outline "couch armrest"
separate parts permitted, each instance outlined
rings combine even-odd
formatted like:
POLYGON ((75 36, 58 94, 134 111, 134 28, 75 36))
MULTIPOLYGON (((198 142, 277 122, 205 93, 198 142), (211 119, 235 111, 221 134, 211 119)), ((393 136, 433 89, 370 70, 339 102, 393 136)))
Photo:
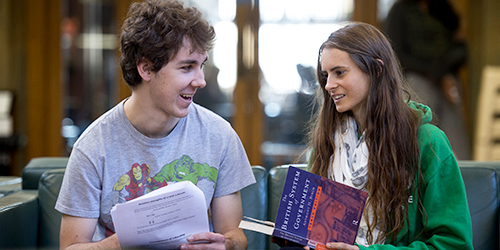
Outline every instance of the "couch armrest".
POLYGON ((39 217, 38 208, 38 193, 34 190, 22 190, 1 198, 0 199, 0 219, 1 223, 0 230, 0 249, 17 249, 36 248, 37 244, 38 221, 39 217))
POLYGON ((27 164, 23 170, 22 175, 22 189, 38 189, 39 180, 43 173, 49 170, 56 169, 65 169, 68 162, 68 157, 37 157, 39 158, 34 158, 27 164))
POLYGON ((55 210, 55 204, 57 200, 62 183, 65 171, 65 169, 53 169, 45 172, 40 178, 38 192, 39 206, 40 216, 38 244, 38 247, 58 249, 59 247, 59 240, 60 226, 62 215, 59 211, 55 210))
MULTIPOLYGON (((256 219, 263 220, 267 220, 267 205, 268 199, 267 193, 268 189, 267 184, 267 173, 266 169, 261 166, 252 166, 252 170, 255 178, 256 179, 256 183, 246 187, 240 191, 241 195, 243 212, 243 216, 248 216, 256 219)), ((268 239, 267 235, 255 232, 244 230, 246 236, 248 241, 248 249, 262 249, 267 243, 268 239)))

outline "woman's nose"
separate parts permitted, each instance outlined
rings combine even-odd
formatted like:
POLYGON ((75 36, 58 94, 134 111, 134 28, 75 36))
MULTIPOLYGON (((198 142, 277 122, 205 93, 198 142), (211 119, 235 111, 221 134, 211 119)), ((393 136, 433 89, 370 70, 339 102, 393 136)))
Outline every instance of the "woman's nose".
POLYGON ((339 86, 334 79, 333 79, 329 76, 328 75, 325 86, 325 90, 330 92, 331 91, 335 89, 339 86))

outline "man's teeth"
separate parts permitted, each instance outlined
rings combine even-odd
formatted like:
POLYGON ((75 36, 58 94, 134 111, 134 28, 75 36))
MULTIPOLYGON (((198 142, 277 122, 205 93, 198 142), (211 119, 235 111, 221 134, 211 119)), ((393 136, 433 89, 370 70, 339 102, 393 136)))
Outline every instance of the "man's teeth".
POLYGON ((180 94, 180 96, 187 99, 192 97, 194 95, 180 94))

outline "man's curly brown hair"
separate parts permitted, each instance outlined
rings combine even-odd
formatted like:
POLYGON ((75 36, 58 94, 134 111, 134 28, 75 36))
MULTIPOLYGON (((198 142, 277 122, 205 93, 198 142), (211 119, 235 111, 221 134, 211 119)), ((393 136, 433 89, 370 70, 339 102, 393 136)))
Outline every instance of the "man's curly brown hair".
POLYGON ((137 67, 138 61, 144 59, 152 63, 150 70, 153 72, 157 72, 173 58, 183 45, 184 38, 188 39, 191 43, 193 51, 208 51, 212 49, 215 38, 215 32, 213 27, 202 17, 202 13, 197 9, 193 7, 184 7, 182 3, 172 0, 165 1, 151 0, 143 2, 136 2, 131 5, 126 19, 123 24, 120 39, 121 46, 120 49, 121 55, 120 64, 124 80, 129 86, 133 88, 141 83, 142 79, 138 72, 137 67))

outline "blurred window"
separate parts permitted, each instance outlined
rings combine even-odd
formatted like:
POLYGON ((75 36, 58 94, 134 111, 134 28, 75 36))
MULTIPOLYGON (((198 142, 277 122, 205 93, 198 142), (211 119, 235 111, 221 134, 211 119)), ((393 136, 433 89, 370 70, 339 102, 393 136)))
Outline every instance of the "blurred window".
POLYGON ((66 139, 67 147, 67 153, 69 153, 75 140, 90 123, 117 103, 117 79, 118 61, 117 57, 118 39, 116 32, 118 25, 115 20, 115 6, 114 1, 106 0, 96 0, 80 1, 66 0, 61 2, 62 10, 61 33, 62 79, 63 91, 63 118, 61 135, 66 139))
POLYGON ((230 122, 233 116, 234 111, 233 102, 233 93, 237 77, 237 43, 238 31, 234 21, 236 14, 236 0, 183 0, 187 6, 192 6, 197 8, 204 13, 205 16, 214 27, 216 34, 216 39, 214 49, 210 52, 208 60, 204 69, 205 77, 207 84, 205 88, 199 89, 194 97, 195 102, 210 109, 230 122))
POLYGON ((390 10, 390 9, 396 1, 397 0, 378 0, 377 5, 377 18, 379 23, 383 23, 385 20, 390 10))
POLYGON ((260 2, 260 13, 261 23, 259 31, 259 64, 263 73, 259 98, 264 105, 265 119, 265 131, 264 142, 261 148, 266 166, 270 167, 295 161, 305 148, 305 126, 312 114, 312 104, 317 86, 316 71, 319 47, 328 37, 331 33, 340 27, 340 23, 351 19, 354 4, 353 0, 315 0, 311 1, 293 0, 266 0, 260 2))

